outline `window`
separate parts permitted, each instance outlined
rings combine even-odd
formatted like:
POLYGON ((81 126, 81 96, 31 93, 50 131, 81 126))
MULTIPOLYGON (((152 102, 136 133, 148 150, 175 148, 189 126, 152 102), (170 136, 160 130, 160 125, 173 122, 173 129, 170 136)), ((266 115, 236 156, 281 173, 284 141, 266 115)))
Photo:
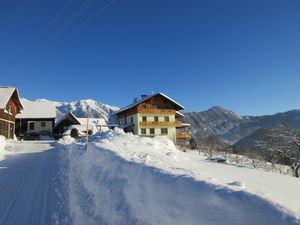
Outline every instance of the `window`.
POLYGON ((147 121, 147 117, 145 116, 143 116, 142 119, 143 122, 146 122, 147 121))
POLYGON ((29 122, 29 130, 32 131, 35 129, 34 122, 29 122))
POLYGON ((131 124, 133 124, 133 117, 131 117, 131 124))
POLYGON ((146 134, 146 129, 144 128, 141 129, 141 134, 145 134, 144 135, 146 134))
POLYGON ((157 105, 153 105, 153 108, 154 110, 157 109, 157 105))
POLYGON ((166 128, 161 128, 161 134, 168 134, 168 129, 166 128))
POLYGON ((155 129, 154 128, 150 128, 150 134, 155 134, 155 129))
POLYGON ((124 120, 124 124, 127 125, 127 119, 125 115, 124 120))
POLYGON ((158 116, 155 116, 154 119, 155 122, 158 122, 159 120, 158 116))
POLYGON ((142 108, 140 109, 146 110, 146 108, 147 108, 145 104, 140 106, 142 108))
POLYGON ((41 127, 45 127, 46 126, 46 122, 42 121, 41 123, 41 127))
POLYGON ((169 122, 169 116, 165 116, 165 122, 169 122))

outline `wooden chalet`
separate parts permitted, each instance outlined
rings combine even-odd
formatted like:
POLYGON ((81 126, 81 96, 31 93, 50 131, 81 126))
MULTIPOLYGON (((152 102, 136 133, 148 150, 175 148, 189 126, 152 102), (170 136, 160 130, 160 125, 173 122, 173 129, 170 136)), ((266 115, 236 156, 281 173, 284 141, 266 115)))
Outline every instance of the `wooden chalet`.
POLYGON ((15 121, 16 115, 20 113, 23 109, 24 108, 18 92, 17 88, 13 87, 0 87, 0 135, 4 136, 9 139, 10 139, 14 138, 15 130, 15 121))
POLYGON ((189 124, 184 124, 177 119, 184 117, 184 115, 178 111, 185 109, 184 107, 163 93, 160 92, 149 96, 143 94, 139 101, 136 97, 133 102, 133 103, 126 107, 122 108, 116 112, 117 120, 119 127, 123 128, 125 132, 131 132, 140 136, 153 137, 159 135, 165 136, 179 145, 188 147, 191 136, 188 130, 189 124))

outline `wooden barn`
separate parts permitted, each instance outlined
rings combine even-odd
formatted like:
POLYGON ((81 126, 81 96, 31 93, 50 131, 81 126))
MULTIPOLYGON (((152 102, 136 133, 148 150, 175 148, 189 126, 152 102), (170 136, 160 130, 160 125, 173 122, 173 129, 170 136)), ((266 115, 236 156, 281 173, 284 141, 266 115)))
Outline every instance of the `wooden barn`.
POLYGON ((65 115, 61 116, 56 122, 53 132, 53 136, 57 139, 61 138, 63 134, 68 128, 69 126, 74 125, 80 125, 80 123, 76 116, 70 112, 65 115))
POLYGON ((17 88, 13 87, 0 87, 0 135, 4 136, 9 139, 10 139, 14 138, 15 130, 15 119, 17 114, 21 113, 24 107, 23 107, 17 88))

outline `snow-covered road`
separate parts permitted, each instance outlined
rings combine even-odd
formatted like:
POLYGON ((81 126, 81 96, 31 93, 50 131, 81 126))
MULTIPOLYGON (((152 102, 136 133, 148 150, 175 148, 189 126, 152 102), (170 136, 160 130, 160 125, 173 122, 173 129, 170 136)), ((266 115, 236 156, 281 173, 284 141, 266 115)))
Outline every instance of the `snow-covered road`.
POLYGON ((59 178, 59 169, 58 150, 54 147, 54 142, 47 141, 29 142, 18 142, 8 145, 9 151, 14 155, 0 162, 0 225, 26 224, 30 225, 65 224, 69 221, 66 217, 67 213, 67 208, 64 203, 61 185, 61 181, 59 178))

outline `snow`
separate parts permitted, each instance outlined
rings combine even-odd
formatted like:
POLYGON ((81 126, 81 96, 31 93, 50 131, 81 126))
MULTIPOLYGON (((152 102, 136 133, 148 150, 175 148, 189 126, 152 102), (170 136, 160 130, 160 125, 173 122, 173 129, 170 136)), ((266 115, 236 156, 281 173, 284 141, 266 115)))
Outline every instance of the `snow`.
POLYGON ((67 195, 61 185, 63 177, 60 176, 59 169, 59 149, 55 148, 55 142, 51 141, 9 141, 7 151, 11 152, 12 156, 0 162, 0 181, 1 185, 0 200, 0 225, 26 224, 47 225, 67 225, 71 224, 68 211, 68 201, 65 197, 67 195))
POLYGON ((68 180, 66 186, 69 194, 70 212, 74 224, 108 224, 112 225, 133 224, 187 224, 192 225, 241 224, 245 225, 262 224, 300 224, 300 183, 298 179, 269 172, 206 161, 204 157, 200 157, 196 152, 183 153, 176 148, 173 143, 164 137, 147 138, 135 136, 131 134, 124 134, 120 129, 103 133, 99 133, 91 137, 88 151, 84 150, 84 142, 75 142, 70 138, 63 138, 59 143, 64 149, 61 153, 61 157, 64 161, 64 168, 62 172, 68 180))
POLYGON ((129 109, 135 106, 136 106, 141 103, 148 100, 149 99, 157 95, 160 95, 164 97, 175 104, 176 104, 180 109, 181 110, 185 108, 180 104, 168 96, 161 92, 160 92, 153 94, 139 100, 138 101, 131 104, 127 106, 120 109, 113 114, 117 114, 124 111, 129 109))
MULTIPOLYGON (((15 141, 10 140, 6 140, 6 138, 4 136, 0 135, 0 161, 5 160, 8 156, 15 155, 16 153, 12 151, 9 151, 12 145, 12 143, 15 141)), ((1 170, 1 166, 0 168, 1 170)))
POLYGON ((6 143, 6 138, 4 136, 0 135, 0 160, 3 160, 6 154, 4 150, 6 143))
MULTIPOLYGON (((100 118, 89 118, 89 120, 88 129, 92 131, 93 135, 94 134, 98 132, 108 131, 109 129, 105 120, 106 119, 100 118)), ((80 135, 84 135, 85 137, 85 133, 84 133, 87 129, 87 118, 78 118, 73 115, 77 120, 80 124, 72 125, 70 125, 63 135, 66 136, 70 135, 72 129, 76 129, 79 131, 80 135)))
POLYGON ((49 102, 39 102, 25 101, 23 102, 24 106, 24 111, 23 109, 22 114, 19 114, 15 117, 18 118, 22 119, 35 118, 41 119, 44 118, 56 118, 56 111, 55 106, 53 103, 49 102))
POLYGON ((98 102, 91 99, 87 99, 87 100, 74 101, 69 103, 62 103, 61 105, 57 105, 57 110, 58 110, 60 114, 66 114, 70 112, 72 112, 75 116, 82 117, 86 117, 88 116, 94 118, 104 118, 107 122, 110 118, 111 113, 119 109, 119 108, 98 102))

